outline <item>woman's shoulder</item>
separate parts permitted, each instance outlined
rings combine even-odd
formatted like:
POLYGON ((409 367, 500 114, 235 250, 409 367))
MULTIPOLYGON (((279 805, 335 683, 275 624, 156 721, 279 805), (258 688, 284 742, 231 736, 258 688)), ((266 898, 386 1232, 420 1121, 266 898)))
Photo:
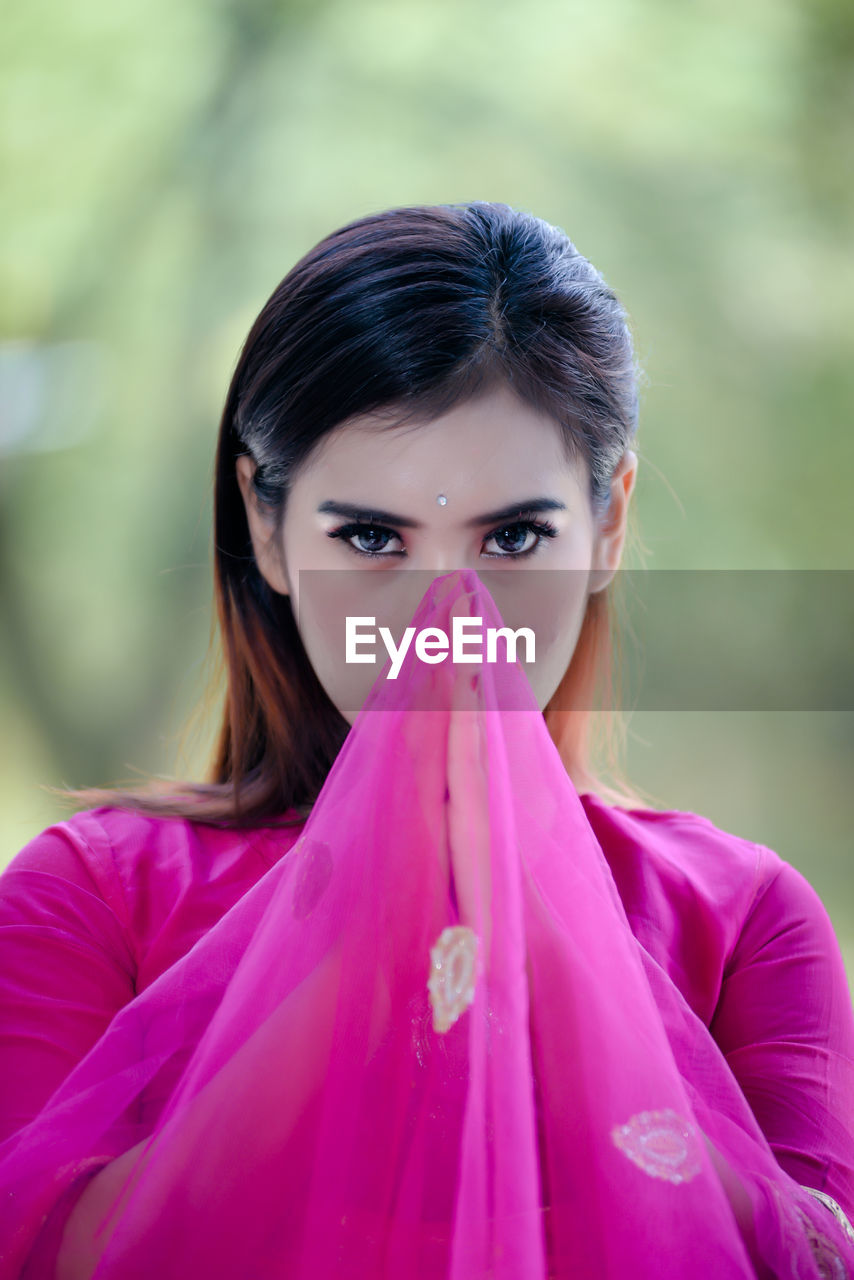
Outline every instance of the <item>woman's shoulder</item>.
POLYGON ((139 811, 107 805, 78 811, 54 822, 33 836, 11 860, 4 874, 8 876, 33 873, 64 876, 72 880, 85 875, 110 894, 117 873, 130 871, 138 863, 156 861, 159 854, 166 853, 165 861, 184 850, 191 840, 186 824, 177 819, 162 818, 139 811))
POLYGON ((287 844, 293 825, 282 826, 280 819, 271 819, 269 825, 229 825, 195 820, 189 816, 156 814, 140 808, 104 805, 94 808, 79 810, 64 819, 58 820, 32 838, 10 865, 21 859, 40 861, 63 842, 73 846, 91 866, 119 856, 127 867, 136 862, 173 862, 190 853, 204 851, 213 855, 236 848, 252 847, 270 864, 281 855, 281 839, 287 844))
POLYGON ((675 877, 713 877, 720 890, 722 876, 742 884, 746 878, 758 889, 762 881, 778 873, 784 861, 774 850, 754 840, 725 829, 698 812, 676 809, 632 808, 607 802, 595 793, 585 793, 580 796, 586 815, 598 837, 604 837, 610 849, 623 856, 633 855, 639 861, 675 877))
POLYGON ((628 914, 661 928, 691 932, 702 928, 706 936, 714 934, 723 953, 731 954, 745 923, 754 912, 814 912, 818 895, 798 870, 768 846, 725 829, 700 813, 675 809, 631 808, 610 804, 592 792, 580 796, 586 814, 614 876, 628 914))
POLYGON ((140 989, 188 950, 245 892, 253 887, 299 836, 299 827, 223 827, 178 816, 162 816, 135 809, 107 805, 77 812, 40 832, 12 860, 0 879, 0 917, 44 923, 56 915, 55 903, 72 904, 82 928, 113 938, 118 928, 135 960, 137 985, 140 989))
POLYGON ((103 897, 118 917, 128 923, 140 897, 149 909, 159 898, 167 905, 195 885, 237 878, 259 878, 299 834, 294 828, 217 826, 178 816, 163 816, 128 807, 105 805, 78 811, 40 831, 13 858, 3 874, 7 884, 17 876, 47 875, 73 881, 103 897))
POLYGON ((611 804, 587 792, 579 797, 613 875, 633 930, 644 946, 677 976, 696 1011, 707 1020, 711 1017, 723 977, 751 963, 753 957, 779 944, 793 953, 821 955, 841 973, 840 946, 827 910, 816 889, 798 869, 770 847, 721 828, 705 816, 691 811, 629 808, 611 804))
POLYGON ((584 809, 624 897, 648 912, 651 904, 662 912, 666 901, 718 919, 725 928, 732 947, 739 937, 757 936, 787 928, 807 927, 829 941, 835 936, 827 909, 817 890, 800 870, 771 847, 721 828, 707 817, 693 811, 632 808, 610 804, 592 792, 580 795, 584 809))

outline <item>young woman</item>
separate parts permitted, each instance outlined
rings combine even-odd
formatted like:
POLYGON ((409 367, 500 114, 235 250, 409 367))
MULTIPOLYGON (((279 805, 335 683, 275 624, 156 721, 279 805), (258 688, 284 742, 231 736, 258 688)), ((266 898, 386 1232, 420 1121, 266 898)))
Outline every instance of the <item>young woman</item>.
POLYGON ((816 891, 779 855, 686 812, 658 811, 600 784, 586 754, 589 711, 608 679, 609 597, 622 554, 636 472, 637 371, 624 310, 601 276, 556 227, 498 204, 401 209, 363 219, 327 237, 290 272, 262 310, 246 342, 227 397, 217 453, 214 538, 217 609, 228 674, 224 717, 210 781, 155 793, 79 792, 84 809, 35 837, 0 877, 0 1278, 12 1277, 477 1277, 854 1277, 854 1015, 837 939, 816 891), (452 647, 456 633, 497 636, 492 661, 452 647), (537 645, 514 662, 506 630, 537 645))

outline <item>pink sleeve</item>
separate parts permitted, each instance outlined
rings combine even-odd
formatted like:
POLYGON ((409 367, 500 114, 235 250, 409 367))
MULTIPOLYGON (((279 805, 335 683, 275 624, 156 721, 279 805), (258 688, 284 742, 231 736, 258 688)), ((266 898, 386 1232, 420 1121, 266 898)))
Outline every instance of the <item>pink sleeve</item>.
POLYGON ((800 1184, 831 1195, 851 1217, 854 1213, 854 1011, 838 940, 822 900, 801 873, 765 848, 766 872, 725 971, 719 1002, 710 1027, 782 1168, 800 1184))
POLYGON ((24 847, 0 877, 0 1143, 36 1116, 53 1092, 101 1036, 117 1011, 134 997, 135 964, 122 904, 121 889, 103 828, 80 815, 45 830, 24 847), (90 843, 100 831, 101 848, 90 843))

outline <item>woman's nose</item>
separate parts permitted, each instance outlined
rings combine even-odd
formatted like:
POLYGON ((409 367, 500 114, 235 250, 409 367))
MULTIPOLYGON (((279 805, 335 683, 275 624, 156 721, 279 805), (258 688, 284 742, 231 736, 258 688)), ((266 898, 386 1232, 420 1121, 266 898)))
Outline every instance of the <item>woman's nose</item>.
POLYGON ((407 568, 419 569, 436 577, 456 569, 477 567, 477 557, 460 547, 436 545, 425 549, 416 556, 409 558, 407 568))

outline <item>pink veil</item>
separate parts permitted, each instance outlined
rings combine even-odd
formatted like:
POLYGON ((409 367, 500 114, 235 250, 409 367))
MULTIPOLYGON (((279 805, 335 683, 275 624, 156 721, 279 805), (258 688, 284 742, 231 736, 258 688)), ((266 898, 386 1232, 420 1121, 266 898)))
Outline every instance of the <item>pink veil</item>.
MULTIPOLYGON (((426 666, 410 653, 396 682, 378 678, 295 845, 184 957, 124 1009, 32 1123, 0 1147, 0 1279, 53 1275, 44 1242, 99 1166, 147 1139, 105 1221, 98 1280, 369 1277, 528 1280, 550 1277, 632 1277, 638 1280, 795 1276, 808 1280, 854 1274, 854 1248, 831 1213, 781 1170, 709 1031, 633 935, 610 871, 523 674, 517 666, 426 666), (738 1221, 721 1179, 741 1196, 738 1221), (420 710, 430 689, 443 709, 420 710)), ((502 625, 495 603, 474 571, 461 570, 434 580, 412 622, 449 630, 453 610, 502 625)))

